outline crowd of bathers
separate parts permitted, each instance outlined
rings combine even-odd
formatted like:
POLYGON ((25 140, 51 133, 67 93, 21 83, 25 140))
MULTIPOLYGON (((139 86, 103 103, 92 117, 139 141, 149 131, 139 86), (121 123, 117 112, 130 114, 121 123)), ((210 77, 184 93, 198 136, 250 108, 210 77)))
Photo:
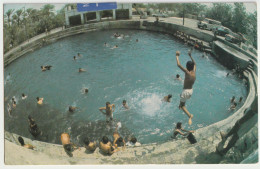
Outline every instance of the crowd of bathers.
MULTIPOLYGON (((91 152, 95 151, 98 146, 102 153, 111 155, 116 152, 126 148, 126 146, 139 146, 141 145, 134 136, 127 138, 127 142, 119 133, 118 130, 122 124, 118 123, 115 130, 113 134, 113 141, 110 141, 107 136, 103 136, 99 142, 91 140, 87 137, 82 140, 87 151, 91 152)), ((194 41, 190 36, 182 32, 178 31, 173 35, 182 40, 186 43, 191 45, 195 48, 204 51, 205 49, 203 42, 194 41)), ((173 132, 172 138, 176 138, 177 134, 187 137, 191 144, 196 143, 196 140, 192 134, 194 131, 187 130, 182 127, 182 123, 178 122, 173 132)), ((61 133, 61 142, 63 146, 66 153, 70 156, 72 156, 71 151, 80 148, 70 141, 70 137, 68 133, 61 133)), ((98 109, 106 116, 106 122, 109 123, 113 120, 113 113, 115 109, 115 105, 110 103, 111 102, 106 102, 106 106, 98 109)), ((29 131, 35 138, 42 134, 36 123, 34 119, 29 115, 28 118, 29 127, 29 131)), ((12 109, 16 109, 16 101, 14 96, 11 101, 13 106, 8 105, 7 110, 11 118, 12 109)), ((184 96, 187 98, 182 98, 183 92, 181 96, 180 108, 184 109, 186 100, 190 98, 192 91, 189 96, 184 96)), ((23 138, 19 136, 18 140, 22 146, 32 149, 35 148, 29 144, 25 144, 23 138)), ((191 55, 191 51, 190 50, 189 55, 192 60, 193 66, 190 70, 188 67, 188 71, 196 71, 196 65, 191 55)), ((235 101, 235 96, 231 100, 232 105, 229 109, 233 110, 236 108, 237 104, 235 101)), ((41 66, 41 70, 44 71, 50 70, 52 66, 50 64, 45 66, 41 66)), ((173 95, 169 94, 161 100, 169 102, 173 95)), ((42 105, 44 98, 37 97, 36 99, 38 105, 42 105)), ((77 107, 69 106, 68 111, 72 113, 76 111, 77 107)), ((123 100, 122 105, 125 109, 129 109, 126 100, 123 100)), ((78 52, 77 57, 73 55, 73 61, 83 56, 78 52)), ((191 120, 194 115, 187 113, 189 117, 189 124, 191 124, 191 120)), ((125 37, 115 32, 114 37, 116 38, 121 37, 125 37)), ((182 81, 182 80, 179 74, 176 75, 176 80, 182 81)), ((82 90, 86 95, 89 91, 86 87, 82 90)), ((177 50, 176 54, 177 62, 178 64, 178 58, 180 54, 177 50)), ((78 72, 82 72, 86 71, 85 69, 79 68, 78 72)), ((27 98, 27 97, 23 92, 22 97, 23 100, 27 98)), ((241 96, 238 103, 241 103, 243 98, 241 96)), ((107 47, 107 42, 103 44, 107 47)), ((118 47, 116 44, 113 49, 118 47)), ((138 39, 135 40, 138 42, 138 39)))

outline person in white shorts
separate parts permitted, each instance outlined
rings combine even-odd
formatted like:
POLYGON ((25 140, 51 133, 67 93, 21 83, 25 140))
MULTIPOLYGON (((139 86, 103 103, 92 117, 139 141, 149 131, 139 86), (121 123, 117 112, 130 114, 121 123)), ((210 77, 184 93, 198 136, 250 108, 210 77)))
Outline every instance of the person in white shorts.
POLYGON ((106 122, 108 122, 112 120, 113 120, 113 113, 115 109, 115 105, 114 104, 110 104, 110 102, 106 102, 106 107, 103 107, 99 108, 100 112, 101 112, 106 115, 106 122), (102 111, 104 110, 107 112, 102 111))
POLYGON ((186 64, 186 68, 185 68, 180 64, 179 59, 180 53, 178 50, 176 53, 177 66, 185 73, 184 85, 183 90, 180 96, 180 100, 179 109, 181 109, 186 113, 189 118, 189 125, 193 124, 192 123, 192 121, 193 115, 186 109, 185 104, 188 99, 190 99, 191 96, 193 92, 193 88, 192 88, 194 83, 196 79, 196 64, 194 60, 191 55, 191 51, 189 51, 188 55, 189 55, 192 61, 188 61, 186 64))

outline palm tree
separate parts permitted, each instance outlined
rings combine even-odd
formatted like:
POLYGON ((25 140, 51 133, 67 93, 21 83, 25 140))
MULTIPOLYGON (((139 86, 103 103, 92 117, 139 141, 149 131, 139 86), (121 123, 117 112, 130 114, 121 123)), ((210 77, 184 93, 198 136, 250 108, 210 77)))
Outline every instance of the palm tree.
POLYGON ((10 19, 12 14, 14 10, 15 9, 9 9, 6 13, 6 15, 8 19, 8 24, 9 28, 10 26, 11 19, 10 19))
POLYGON ((19 27, 20 24, 20 17, 23 13, 23 11, 24 10, 20 9, 16 11, 17 17, 17 23, 19 27))

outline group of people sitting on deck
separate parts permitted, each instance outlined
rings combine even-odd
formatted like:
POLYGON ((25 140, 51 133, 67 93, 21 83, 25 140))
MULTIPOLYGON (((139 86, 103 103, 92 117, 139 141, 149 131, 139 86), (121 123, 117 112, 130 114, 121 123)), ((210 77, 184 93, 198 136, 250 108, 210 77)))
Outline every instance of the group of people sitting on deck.
MULTIPOLYGON (((133 136, 127 140, 129 141, 127 142, 126 143, 122 136, 121 137, 117 129, 121 126, 120 125, 119 123, 116 127, 115 131, 113 134, 113 142, 111 142, 107 136, 103 136, 99 143, 96 141, 92 141, 87 137, 83 140, 84 146, 85 147, 87 152, 92 153, 96 150, 97 147, 99 147, 101 153, 105 154, 106 155, 110 155, 121 150, 126 148, 126 146, 139 146, 141 145, 134 136, 133 136)), ((80 148, 70 141, 70 137, 68 133, 62 133, 61 136, 61 141, 64 149, 66 153, 70 156, 72 156, 72 152, 76 149, 80 149, 80 148)))

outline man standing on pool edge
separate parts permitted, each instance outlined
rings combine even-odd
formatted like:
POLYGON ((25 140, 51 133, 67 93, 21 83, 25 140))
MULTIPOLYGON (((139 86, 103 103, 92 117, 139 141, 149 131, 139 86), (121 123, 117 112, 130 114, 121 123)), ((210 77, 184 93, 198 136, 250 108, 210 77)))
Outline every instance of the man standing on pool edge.
POLYGON ((192 123, 192 121, 193 115, 189 113, 190 112, 186 109, 185 104, 186 100, 188 100, 191 96, 193 92, 193 90, 192 88, 194 83, 196 79, 196 64, 194 60, 191 55, 191 51, 189 51, 188 55, 189 55, 192 61, 188 61, 186 64, 186 69, 183 67, 182 66, 179 61, 180 52, 178 50, 176 53, 177 66, 185 73, 184 85, 183 90, 180 96, 180 99, 179 110, 180 108, 188 115, 189 119, 189 125, 193 124, 192 123))

